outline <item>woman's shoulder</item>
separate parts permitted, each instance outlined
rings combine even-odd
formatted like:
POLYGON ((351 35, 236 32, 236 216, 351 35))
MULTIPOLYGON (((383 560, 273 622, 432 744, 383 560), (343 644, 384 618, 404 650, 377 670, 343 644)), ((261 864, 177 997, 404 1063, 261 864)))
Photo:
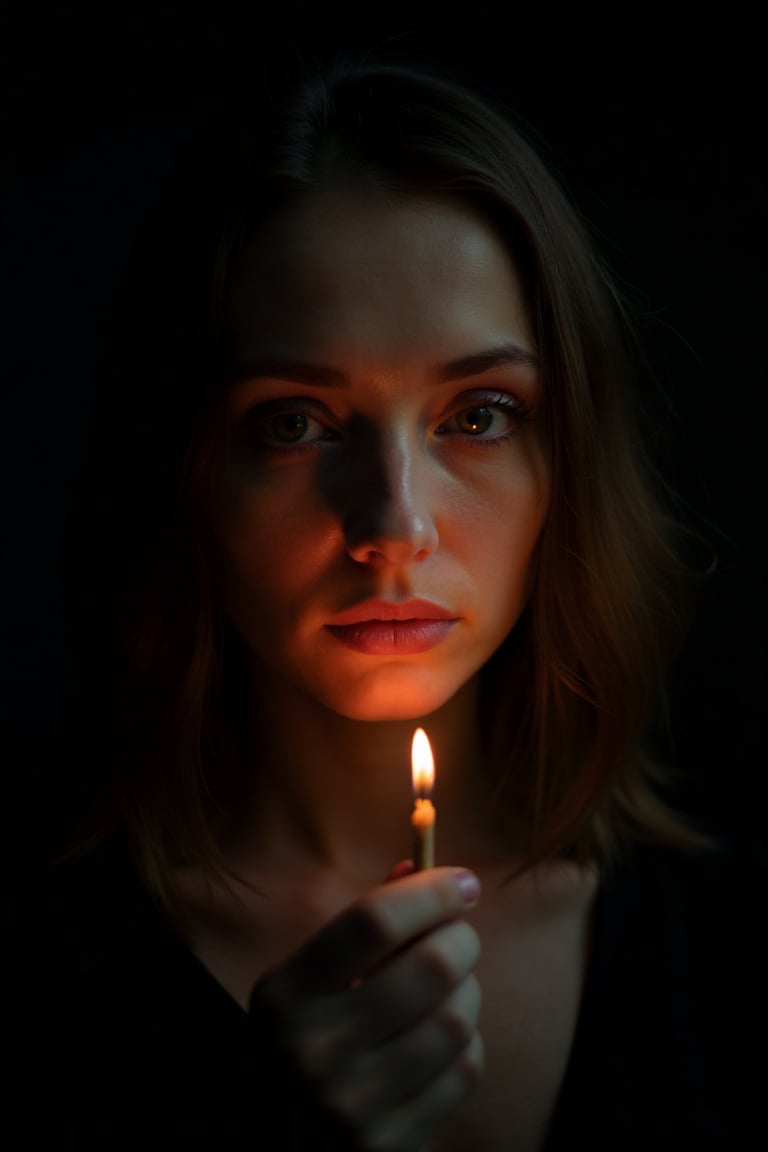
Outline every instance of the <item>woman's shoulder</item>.
MULTIPOLYGON (((633 850, 605 877, 599 899, 595 939, 595 965, 606 981, 618 981, 618 973, 632 972, 637 981, 637 999, 648 998, 680 1016, 687 1010, 689 1021, 709 1031, 713 1040, 719 1028, 724 1036, 752 1026, 762 998, 760 974, 766 963, 763 889, 768 875, 750 848, 724 842, 711 851, 685 852, 646 846, 633 850)), ((764 1011, 758 1015, 768 1025, 764 1011)))
POLYGON ((240 1063, 245 1066, 245 1026, 241 1014, 185 948, 142 883, 120 841, 112 839, 92 851, 37 869, 27 886, 24 926, 17 938, 17 968, 8 981, 18 1023, 10 1038, 24 1129, 45 1145, 54 1137, 84 1149, 136 1147, 156 1132, 159 1146, 213 1147, 222 1116, 235 1110, 240 1063))
POLYGON ((42 994, 53 983, 67 990, 65 995, 48 1009, 50 1019, 81 1013, 81 1027, 86 1028, 91 1020, 87 1006, 100 997, 111 1012, 119 1011, 119 1001, 111 990, 119 987, 130 971, 136 984, 142 954, 157 953, 166 936, 163 920, 140 881, 120 840, 112 838, 88 850, 50 859, 29 870, 22 885, 16 933, 19 966, 18 985, 31 1000, 42 994))
POLYGON ((724 839, 714 842, 711 849, 681 850, 651 845, 639 845, 627 850, 614 866, 605 872, 602 887, 602 913, 610 925, 630 932, 655 927, 655 938, 690 948, 705 944, 707 962, 732 959, 742 943, 746 948, 742 956, 750 956, 758 946, 764 918, 759 911, 768 870, 753 845, 735 843, 724 839))
POLYGON ((122 837, 113 835, 93 845, 51 855, 28 870, 22 889, 30 922, 45 932, 46 926, 66 921, 72 929, 99 931, 113 930, 125 916, 143 915, 150 917, 152 902, 148 892, 144 889, 134 868, 122 837))
POLYGON ((732 1137, 753 1138, 759 1130, 765 1133, 766 1064, 758 1049, 768 1023, 762 973, 765 967, 762 917, 756 900, 760 870, 757 860, 740 846, 724 843, 718 851, 694 853, 644 846, 628 851, 603 879, 596 910, 592 957, 563 1108, 572 1128, 585 1109, 603 1117, 607 1146, 642 1147, 643 1133, 657 1148, 676 1147, 675 1140, 685 1138, 706 1149, 730 1145, 732 1137), (660 1143, 652 1128, 663 1115, 669 1144, 660 1143), (603 1086, 595 1097, 595 1083, 603 1086))

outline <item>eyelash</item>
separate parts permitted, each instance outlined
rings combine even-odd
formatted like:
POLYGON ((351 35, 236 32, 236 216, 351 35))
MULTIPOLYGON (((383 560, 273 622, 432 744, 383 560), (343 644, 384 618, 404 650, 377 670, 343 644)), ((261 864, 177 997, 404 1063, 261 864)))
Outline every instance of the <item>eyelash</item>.
POLYGON ((318 445, 338 440, 339 434, 327 425, 327 414, 310 401, 303 398, 291 398, 268 402, 246 412, 245 421, 249 444, 263 451, 271 450, 278 453, 286 453, 317 449, 318 445), (292 443, 268 438, 265 429, 271 421, 291 416, 306 417, 324 427, 325 433, 321 438, 309 441, 298 440, 292 443))
MULTIPOLYGON (((435 433, 439 434, 446 424, 460 415, 475 410, 500 410, 512 417, 520 424, 531 418, 532 410, 510 394, 499 392, 493 392, 473 398, 471 403, 458 406, 449 419, 438 425, 435 433)), ((487 437, 481 435, 473 436, 468 433, 456 433, 465 439, 467 443, 485 447, 495 447, 505 445, 519 433, 519 427, 513 424, 508 431, 487 437)))
MULTIPOLYGON (((336 429, 328 425, 326 411, 305 398, 291 398, 267 403, 250 410, 246 415, 246 425, 252 432, 248 440, 261 450, 272 450, 278 453, 300 452, 317 449, 323 444, 336 442, 342 436, 336 429), (269 422, 278 418, 291 416, 306 417, 324 427, 325 433, 321 438, 311 440, 281 441, 268 439, 264 431, 269 422)), ((452 414, 435 428, 435 435, 446 436, 445 429, 447 425, 461 415, 472 411, 491 410, 501 411, 514 418, 518 425, 530 419, 533 411, 510 394, 501 392, 493 392, 465 398, 469 401, 456 406, 452 414)), ((495 447, 505 445, 519 433, 519 427, 513 424, 509 430, 492 436, 476 435, 459 431, 449 434, 461 438, 468 444, 480 447, 495 447)))

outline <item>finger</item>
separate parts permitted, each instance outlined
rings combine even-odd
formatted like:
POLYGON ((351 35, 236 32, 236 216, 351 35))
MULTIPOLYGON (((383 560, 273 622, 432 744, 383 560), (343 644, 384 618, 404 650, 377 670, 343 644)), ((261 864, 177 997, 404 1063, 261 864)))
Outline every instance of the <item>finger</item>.
POLYGON ((356 1017, 360 1034, 349 1041, 356 1042, 360 1051, 365 1051, 382 1044, 401 1031, 411 1027, 424 1018, 442 1010, 456 989, 474 969, 480 956, 480 939, 474 928, 463 920, 450 922, 421 937, 362 983, 356 991, 356 1017))
POLYGON ((407 876, 381 885, 336 917, 309 942, 278 974, 281 986, 290 985, 295 993, 331 993, 345 989, 355 980, 366 976, 387 958, 421 935, 464 913, 478 901, 481 883, 473 873, 457 868, 443 867, 407 876))
POLYGON ((416 871, 414 862, 410 859, 399 862, 390 872, 387 877, 387 881, 392 881, 414 873, 416 871))
MULTIPOLYGON (((481 953, 477 931, 464 921, 452 921, 421 937, 356 988, 333 994, 297 996, 293 989, 266 976, 253 989, 249 1014, 255 1025, 273 1034, 277 1048, 292 1053, 292 1061, 308 1079, 320 1083, 334 1077, 340 1085, 356 1081, 355 1068, 370 1067, 370 1059, 393 1039, 418 1030, 422 1023, 462 1035, 461 1018, 477 1022, 472 1016, 479 991, 468 979, 481 953)), ((381 1077, 400 1083, 406 1070, 396 1065, 386 1068, 386 1057, 382 1055, 381 1077)), ((409 1089, 420 1076, 437 1072, 440 1062, 425 1070, 412 1067, 407 1079, 409 1089)))
POLYGON ((336 1110, 354 1127, 360 1126, 366 1117, 378 1117, 400 1106, 444 1071, 470 1043, 477 1028, 481 1001, 480 985, 474 975, 470 975, 442 1001, 438 1008, 415 1027, 401 1031, 386 1043, 350 1063, 346 1075, 336 1088, 334 1103, 336 1110))
POLYGON ((483 1040, 479 1032, 474 1031, 469 1041, 435 1078, 404 1100, 402 1104, 382 1113, 369 1113, 364 1129, 364 1138, 368 1146, 400 1152, 418 1152, 428 1146, 434 1135, 454 1113, 460 1104, 475 1090, 483 1075, 485 1061, 483 1040))

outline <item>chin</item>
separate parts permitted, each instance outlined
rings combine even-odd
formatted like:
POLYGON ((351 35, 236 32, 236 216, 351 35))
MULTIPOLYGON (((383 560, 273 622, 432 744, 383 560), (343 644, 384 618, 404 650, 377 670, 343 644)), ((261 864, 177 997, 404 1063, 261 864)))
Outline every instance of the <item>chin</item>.
POLYGON ((335 711, 349 719, 361 721, 378 722, 415 720, 433 713, 445 704, 458 690, 460 684, 438 684, 433 677, 422 672, 421 676, 399 674, 377 679, 363 685, 358 685, 342 698, 336 693, 327 703, 335 711))

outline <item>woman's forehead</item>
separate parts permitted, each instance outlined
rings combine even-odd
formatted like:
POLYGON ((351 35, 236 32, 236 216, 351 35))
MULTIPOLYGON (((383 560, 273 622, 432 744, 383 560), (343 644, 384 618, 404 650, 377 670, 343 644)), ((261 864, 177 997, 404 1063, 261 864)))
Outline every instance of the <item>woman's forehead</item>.
POLYGON ((495 228, 478 212, 453 199, 395 198, 381 191, 342 186, 306 197, 270 219, 250 237, 233 270, 228 299, 228 318, 242 356, 265 344, 301 341, 313 346, 339 343, 352 349, 417 349, 433 342, 443 346, 447 357, 467 355, 467 346, 515 342, 533 352, 523 282, 510 251, 495 228))

